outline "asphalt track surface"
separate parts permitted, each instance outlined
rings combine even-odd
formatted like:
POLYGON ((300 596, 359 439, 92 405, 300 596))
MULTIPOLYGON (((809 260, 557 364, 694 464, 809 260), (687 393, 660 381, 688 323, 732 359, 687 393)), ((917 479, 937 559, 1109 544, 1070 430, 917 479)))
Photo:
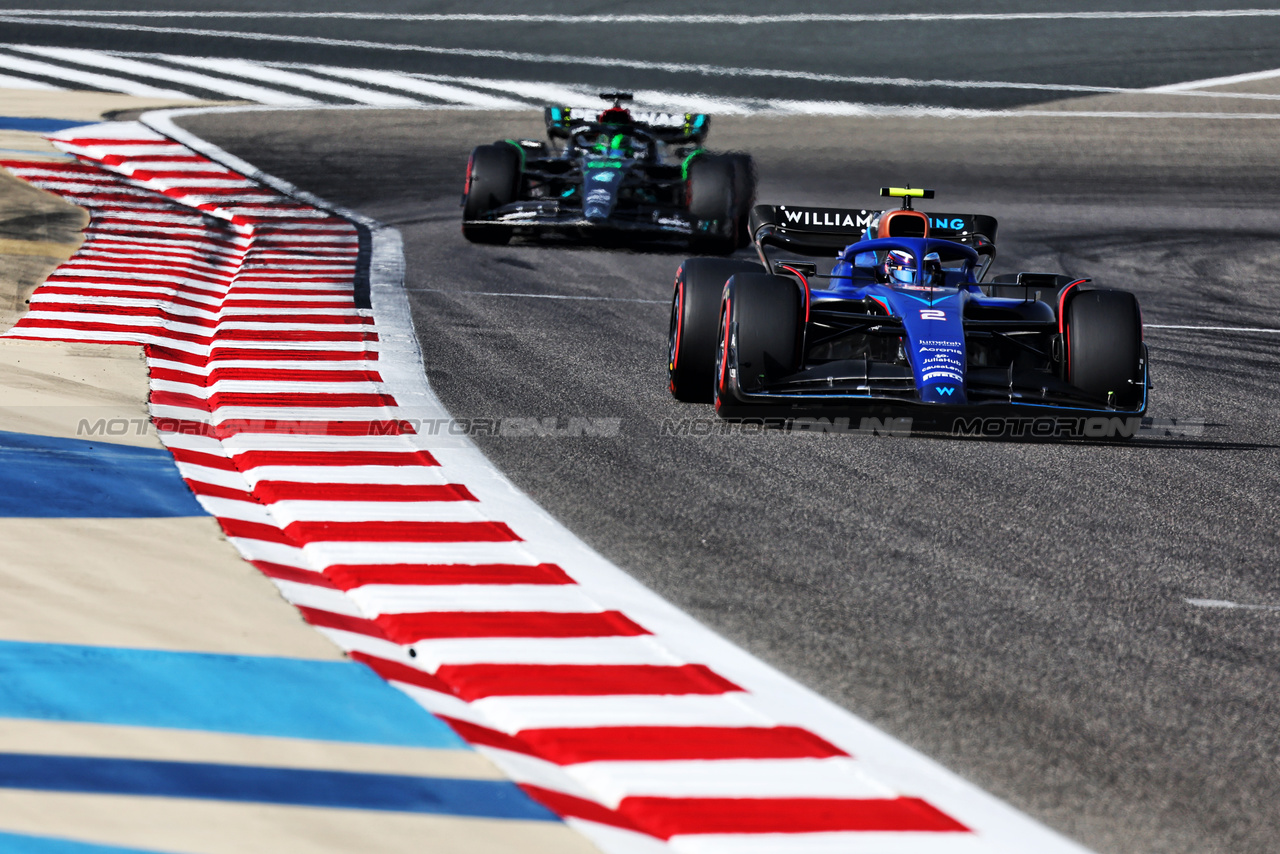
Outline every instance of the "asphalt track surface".
MULTIPOLYGON (((480 446, 514 482, 600 552, 705 623, 829 697, 1074 839, 1102 852, 1271 852, 1280 833, 1276 724, 1280 719, 1280 610, 1198 607, 1188 598, 1280 607, 1280 425, 1280 334, 1149 329, 1155 387, 1151 415, 1206 419, 1204 435, 1115 442, 1048 442, 782 434, 679 437, 661 435, 663 419, 711 416, 710 408, 678 404, 664 390, 670 281, 683 253, 540 246, 476 247, 458 233, 458 201, 466 152, 477 141, 539 131, 539 116, 515 113, 330 111, 197 117, 183 124, 274 174, 398 227, 405 236, 411 297, 431 383, 457 418, 594 416, 622 419, 618 438, 478 438, 480 446)), ((1059 270, 1137 292, 1148 324, 1280 328, 1279 173, 1274 163, 1280 123, 1203 120, 987 119, 804 119, 809 146, 796 145, 794 120, 724 120, 713 127, 713 142, 754 152, 761 172, 761 198, 783 202, 872 205, 874 187, 905 180, 939 189, 938 210, 994 213, 1002 222, 996 271, 1059 270)))

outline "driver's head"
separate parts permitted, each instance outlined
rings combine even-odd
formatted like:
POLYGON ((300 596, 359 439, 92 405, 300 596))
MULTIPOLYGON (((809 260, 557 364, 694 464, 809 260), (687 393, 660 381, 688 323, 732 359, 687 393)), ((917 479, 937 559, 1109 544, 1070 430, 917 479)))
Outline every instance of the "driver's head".
POLYGON ((887 281, 892 284, 915 284, 917 280, 917 267, 915 258, 911 253, 895 249, 887 252, 883 268, 887 281))
POLYGON ((595 151, 617 157, 628 157, 632 155, 634 148, 630 136, 624 133, 605 133, 600 136, 596 144, 595 151))

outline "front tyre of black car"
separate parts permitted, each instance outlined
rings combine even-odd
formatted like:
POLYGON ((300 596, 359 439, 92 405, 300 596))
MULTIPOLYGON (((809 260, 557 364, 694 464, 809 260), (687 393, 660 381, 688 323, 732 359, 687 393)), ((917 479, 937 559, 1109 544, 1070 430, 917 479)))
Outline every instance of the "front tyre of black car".
POLYGON ((1133 294, 1125 291, 1100 289, 1077 292, 1066 305, 1065 330, 1064 379, 1101 403, 1123 410, 1135 411, 1142 405, 1145 380, 1141 317, 1138 303, 1133 294))
POLYGON ((472 152, 468 162, 463 208, 463 236, 473 243, 501 245, 508 243, 512 236, 512 228, 508 226, 468 223, 494 210, 517 200, 521 178, 521 153, 511 144, 478 145, 472 152))

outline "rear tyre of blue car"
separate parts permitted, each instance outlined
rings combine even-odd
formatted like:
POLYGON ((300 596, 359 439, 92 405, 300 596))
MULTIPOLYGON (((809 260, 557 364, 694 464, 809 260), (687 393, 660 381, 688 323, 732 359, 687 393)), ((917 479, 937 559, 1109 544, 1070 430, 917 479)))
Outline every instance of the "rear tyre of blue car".
POLYGON ((737 273, 760 273, 764 269, 754 262, 709 258, 693 258, 685 261, 677 272, 673 294, 669 338, 669 371, 670 391, 677 400, 698 403, 713 403, 712 379, 714 375, 720 306, 726 282, 737 273))
POLYGON ((725 286, 717 327, 717 346, 713 393, 716 411, 722 417, 737 418, 761 415, 762 406, 750 400, 748 395, 764 391, 768 384, 797 371, 801 360, 800 348, 803 317, 800 293, 792 279, 760 273, 741 273, 733 276, 725 286))
POLYGON ((729 157, 704 154, 694 159, 688 169, 687 190, 688 212, 696 219, 692 245, 695 251, 711 254, 730 254, 737 248, 737 237, 735 225, 737 213, 734 202, 735 165, 729 157))
POLYGON ((511 144, 479 145, 474 149, 468 162, 466 186, 463 205, 463 235, 467 240, 477 243, 502 245, 508 243, 512 236, 512 228, 508 226, 480 224, 467 225, 467 221, 479 219, 489 212, 517 200, 521 175, 521 153, 511 144))
POLYGON ((1117 290, 1086 290, 1073 295, 1066 308, 1065 327, 1064 379, 1104 405, 1108 404, 1124 410, 1137 410, 1144 398, 1144 382, 1141 316, 1136 298, 1129 292, 1117 290))

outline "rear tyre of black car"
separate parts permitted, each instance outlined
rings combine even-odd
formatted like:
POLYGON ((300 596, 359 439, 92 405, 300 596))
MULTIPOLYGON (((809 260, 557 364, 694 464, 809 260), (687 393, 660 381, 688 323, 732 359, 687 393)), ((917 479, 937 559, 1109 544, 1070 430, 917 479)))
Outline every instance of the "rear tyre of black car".
POLYGON ((732 153, 727 156, 733 167, 733 191, 735 245, 738 249, 746 246, 752 241, 749 226, 750 214, 756 200, 756 172, 753 158, 747 153, 732 153))
POLYGON ((1120 409, 1135 410, 1142 404, 1144 393, 1143 348, 1140 310, 1136 298, 1129 292, 1117 290, 1089 290, 1076 293, 1067 304, 1065 323, 1064 379, 1104 405, 1108 403, 1120 409))
POLYGON ((709 258, 693 258, 685 261, 677 272, 673 294, 669 338, 669 371, 670 391, 678 401, 709 404, 713 402, 712 380, 714 375, 718 330, 719 311, 726 281, 738 273, 760 273, 763 268, 754 262, 709 258))
POLYGON ((748 395, 762 390, 769 383, 796 372, 800 366, 803 316, 800 293, 792 279, 760 273, 741 273, 733 276, 726 285, 718 322, 715 379, 713 387, 715 409, 721 417, 734 418, 762 415, 762 406, 749 400, 748 395))
POLYGON ((497 225, 468 225, 467 221, 478 219, 489 212, 517 200, 521 175, 521 155, 514 146, 507 144, 479 145, 473 150, 468 163, 462 229, 464 237, 471 242, 500 245, 508 243, 512 235, 512 227, 497 225))
POLYGON ((735 169, 733 161, 727 157, 704 154, 694 159, 688 169, 687 193, 688 211, 696 220, 692 244, 695 251, 711 254, 730 254, 737 246, 734 197, 735 169))

